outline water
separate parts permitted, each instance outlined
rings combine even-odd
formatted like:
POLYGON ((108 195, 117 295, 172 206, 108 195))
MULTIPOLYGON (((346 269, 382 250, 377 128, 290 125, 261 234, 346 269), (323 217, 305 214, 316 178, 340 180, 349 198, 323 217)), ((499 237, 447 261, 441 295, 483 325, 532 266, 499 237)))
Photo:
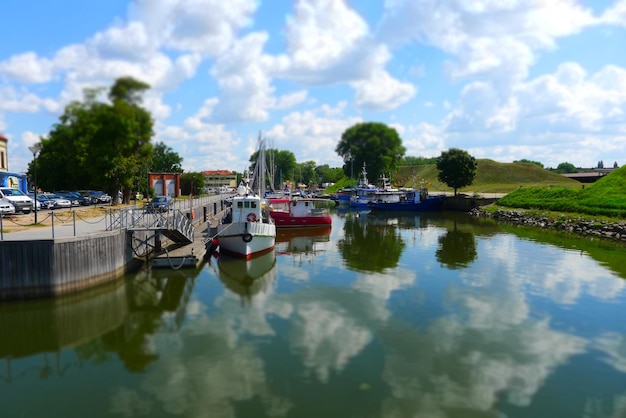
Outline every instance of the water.
POLYGON ((0 382, 1 417, 472 417, 626 417, 626 260, 623 247, 604 242, 506 226, 457 214, 378 216, 348 212, 334 214, 332 230, 308 230, 308 235, 281 233, 275 251, 249 264, 226 258, 213 259, 197 270, 148 270, 78 296, 45 301, 0 304, 0 358, 4 359, 0 382))

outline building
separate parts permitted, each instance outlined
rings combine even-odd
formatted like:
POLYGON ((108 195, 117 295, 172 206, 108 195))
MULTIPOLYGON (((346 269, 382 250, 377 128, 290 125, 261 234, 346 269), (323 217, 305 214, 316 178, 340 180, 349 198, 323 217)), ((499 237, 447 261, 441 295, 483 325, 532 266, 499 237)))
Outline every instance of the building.
POLYGON ((8 158, 7 149, 8 139, 0 133, 0 171, 4 172, 8 171, 8 158))
POLYGON ((205 193, 215 192, 226 189, 235 189, 237 186, 237 173, 226 170, 214 170, 212 171, 203 171, 202 173, 204 176, 204 189, 205 193))
POLYGON ((156 196, 164 196, 179 197, 181 193, 180 190, 180 173, 154 173, 150 172, 148 175, 150 188, 153 189, 156 196))

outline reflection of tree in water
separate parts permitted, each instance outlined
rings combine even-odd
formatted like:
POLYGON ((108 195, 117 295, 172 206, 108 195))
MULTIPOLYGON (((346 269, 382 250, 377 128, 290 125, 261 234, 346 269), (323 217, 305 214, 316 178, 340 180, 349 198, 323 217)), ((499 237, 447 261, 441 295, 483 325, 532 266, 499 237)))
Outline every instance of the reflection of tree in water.
POLYGON ((348 268, 355 270, 360 270, 374 272, 381 272, 388 268, 395 268, 405 247, 405 243, 397 232, 397 225, 381 224, 369 224, 367 216, 361 215, 347 216, 344 226, 344 238, 338 242, 338 247, 348 268))
POLYGON ((179 327, 180 309, 184 309, 187 300, 185 296, 190 292, 185 290, 189 285, 193 286, 193 279, 185 277, 158 277, 150 272, 146 277, 136 276, 129 287, 129 313, 123 325, 102 337, 103 344, 107 349, 116 352, 129 371, 140 372, 158 358, 157 354, 153 353, 149 347, 149 337, 165 327, 162 318, 165 312, 176 312, 174 328, 179 327))
POLYGON ((439 246, 436 252, 436 256, 439 262, 452 269, 466 268, 472 262, 476 259, 477 253, 474 235, 468 232, 464 232, 456 229, 456 223, 454 228, 438 238, 439 246))
POLYGON ((44 360, 38 376, 45 378, 51 373, 61 375, 69 368, 88 363, 97 364, 110 362, 119 357, 128 370, 136 372, 144 370, 159 357, 151 348, 150 340, 155 333, 176 330, 182 323, 185 313, 187 300, 193 288, 194 280, 187 272, 176 275, 172 272, 162 273, 143 271, 131 278, 127 278, 79 293, 43 300, 35 300, 0 306, 0 329, 4 330, 3 337, 0 341, 0 359, 5 359, 10 380, 24 374, 21 365, 30 363, 19 360, 33 356, 41 356, 44 360), (74 350, 75 356, 68 357, 59 355, 66 349, 74 350), (55 362, 52 367, 45 356, 50 353, 55 353, 55 362))

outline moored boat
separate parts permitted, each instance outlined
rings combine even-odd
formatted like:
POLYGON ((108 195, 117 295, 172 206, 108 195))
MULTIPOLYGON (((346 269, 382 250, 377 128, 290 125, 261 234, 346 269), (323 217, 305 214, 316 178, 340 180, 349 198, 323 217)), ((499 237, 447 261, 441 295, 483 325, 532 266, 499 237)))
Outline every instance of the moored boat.
POLYGON ((225 214, 217 227, 217 233, 215 237, 218 242, 220 253, 225 252, 234 256, 246 258, 251 258, 273 250, 275 244, 276 230, 275 224, 269 213, 269 203, 260 196, 264 196, 265 174, 265 156, 264 141, 260 139, 259 155, 251 185, 256 185, 258 189, 256 193, 247 185, 242 182, 237 190, 237 195, 232 198, 231 206, 226 209, 225 214))
POLYGON ((401 196, 399 201, 372 201, 368 203, 368 207, 374 211, 436 211, 441 209, 445 200, 445 195, 429 195, 427 189, 422 188, 418 191, 412 190, 407 192, 402 196, 401 196))
POLYGON ((293 198, 270 198, 270 215, 273 219, 277 228, 295 228, 310 227, 327 226, 331 225, 332 221, 328 207, 322 207, 328 204, 326 199, 291 197, 293 198))

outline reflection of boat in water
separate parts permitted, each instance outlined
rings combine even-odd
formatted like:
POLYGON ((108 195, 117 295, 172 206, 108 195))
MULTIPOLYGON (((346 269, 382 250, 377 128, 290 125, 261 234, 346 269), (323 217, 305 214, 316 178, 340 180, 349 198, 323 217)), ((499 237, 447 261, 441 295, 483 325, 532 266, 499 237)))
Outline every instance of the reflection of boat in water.
POLYGON ((304 253, 314 251, 315 244, 318 243, 328 242, 330 240, 331 226, 326 227, 290 229, 281 230, 277 231, 276 242, 276 251, 279 255, 293 253, 304 253))
POLYGON ((275 251, 271 251, 260 256, 248 260, 237 257, 233 257, 226 254, 220 254, 218 261, 219 278, 228 289, 241 296, 249 299, 256 294, 260 292, 264 292, 274 280, 276 276, 276 255, 275 251))

